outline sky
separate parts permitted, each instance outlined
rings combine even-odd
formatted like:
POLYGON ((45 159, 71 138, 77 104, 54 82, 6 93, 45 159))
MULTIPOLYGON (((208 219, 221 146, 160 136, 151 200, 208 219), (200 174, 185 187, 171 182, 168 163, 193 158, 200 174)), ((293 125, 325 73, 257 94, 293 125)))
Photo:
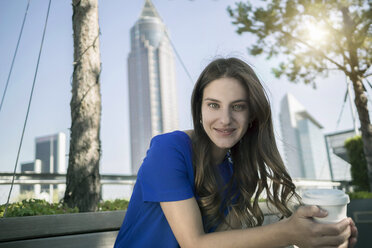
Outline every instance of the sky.
MULTIPOLYGON (((280 146, 281 137, 278 119, 280 107, 280 101, 287 92, 293 94, 315 119, 322 124, 324 133, 329 133, 353 128, 349 103, 345 104, 340 124, 336 125, 342 106, 346 89, 345 77, 341 74, 334 72, 327 78, 318 78, 316 90, 309 85, 289 83, 286 78, 276 79, 270 69, 278 64, 277 60, 266 60, 264 56, 256 57, 248 55, 247 48, 255 42, 255 37, 248 34, 238 35, 226 10, 227 6, 234 6, 235 0, 153 0, 154 5, 166 26, 172 42, 191 75, 193 82, 188 77, 179 60, 175 57, 178 97, 180 130, 191 129, 192 125, 190 109, 190 98, 194 82, 207 64, 214 58, 236 56, 250 63, 263 82, 272 105, 275 131, 280 146)), ((102 156, 100 170, 102 174, 130 174, 128 82, 127 59, 130 49, 130 40, 129 31, 140 15, 144 0, 99 0, 100 47, 102 67, 101 81, 102 109, 101 130, 102 156)), ((71 1, 52 0, 51 8, 34 93, 17 170, 20 171, 20 163, 34 161, 35 138, 63 131, 69 139, 70 118, 71 78, 73 66, 72 11, 71 1)), ((37 61, 48 4, 48 0, 31 0, 23 33, 4 103, 0 113, 0 172, 13 172, 37 61)), ((27 0, 18 0, 12 1, 0 0, 0 92, 2 97, 27 4, 27 0)), ((5 190, 0 188, 0 199, 5 190)))

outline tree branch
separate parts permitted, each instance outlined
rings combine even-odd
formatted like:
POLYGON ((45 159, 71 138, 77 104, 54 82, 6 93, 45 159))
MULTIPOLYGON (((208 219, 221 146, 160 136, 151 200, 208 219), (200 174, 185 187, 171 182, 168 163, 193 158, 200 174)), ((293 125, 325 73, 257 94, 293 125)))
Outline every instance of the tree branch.
POLYGON ((340 68, 331 68, 323 67, 319 67, 320 69, 325 70, 331 70, 329 71, 334 70, 340 70, 340 68))
MULTIPOLYGON (((323 20, 327 27, 335 33, 339 35, 340 33, 342 36, 342 33, 338 30, 332 26, 332 24, 327 20, 329 19, 324 18, 323 20)), ((343 48, 342 50, 342 46, 339 40, 336 39, 335 41, 340 52, 341 53, 344 60, 345 61, 349 61, 349 59, 345 54, 343 48)))
POLYGON ((346 68, 335 61, 327 56, 325 53, 320 50, 317 49, 306 42, 297 37, 296 37, 289 33, 282 30, 279 31, 286 35, 287 35, 292 39, 298 41, 298 42, 303 44, 309 48, 313 50, 317 53, 319 54, 325 59, 336 65, 339 69, 345 72, 347 72, 347 70, 346 68))

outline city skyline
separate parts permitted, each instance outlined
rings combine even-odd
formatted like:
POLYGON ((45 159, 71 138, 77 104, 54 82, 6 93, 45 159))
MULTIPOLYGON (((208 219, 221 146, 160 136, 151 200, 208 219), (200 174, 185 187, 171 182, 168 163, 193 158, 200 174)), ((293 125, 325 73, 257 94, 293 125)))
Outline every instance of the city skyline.
MULTIPOLYGON (((349 107, 346 105, 339 125, 336 130, 336 125, 346 90, 345 76, 339 73, 330 73, 329 79, 317 78, 317 90, 306 85, 289 83, 285 78, 276 79, 270 71, 276 64, 276 60, 267 60, 263 57, 253 57, 248 55, 246 48, 254 43, 254 39, 246 34, 239 36, 235 31, 237 27, 232 25, 226 9, 228 5, 234 5, 235 1, 160 1, 152 0, 169 31, 169 35, 193 80, 187 76, 179 60, 176 60, 176 72, 179 91, 177 95, 181 130, 192 128, 190 109, 190 98, 193 85, 204 66, 217 56, 236 56, 250 63, 263 81, 272 105, 275 131, 279 145, 283 142, 278 124, 279 102, 286 92, 292 92, 323 126, 326 133, 353 128, 349 107)), ((130 49, 129 31, 136 21, 141 12, 144 1, 127 1, 114 0, 109 2, 99 1, 99 8, 102 69, 101 79, 102 101, 102 126, 101 131, 102 149, 101 174, 130 174, 129 157, 129 117, 127 83, 127 55, 130 49)), ((32 160, 34 154, 33 141, 35 137, 51 133, 64 132, 69 138, 71 89, 70 82, 73 60, 72 25, 71 21, 72 9, 70 2, 62 1, 53 1, 39 70, 30 115, 20 156, 19 162, 32 160)), ((23 35, 4 104, 0 114, 0 171, 7 172, 13 171, 32 81, 36 64, 48 1, 31 1, 23 35)), ((26 1, 0 1, 0 33, 5 34, 0 37, 0 92, 3 92, 26 6, 26 1)), ((5 191, 0 190, 0 196, 5 191)))

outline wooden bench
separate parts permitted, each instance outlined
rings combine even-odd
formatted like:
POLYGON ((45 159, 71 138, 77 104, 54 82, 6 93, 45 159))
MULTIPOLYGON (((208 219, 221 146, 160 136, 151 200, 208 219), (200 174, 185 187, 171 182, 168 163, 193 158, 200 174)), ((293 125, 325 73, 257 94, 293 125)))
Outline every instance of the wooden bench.
MULTIPOLYGON (((30 247, 47 248, 60 248, 64 247, 73 248, 87 247, 92 248, 104 248, 108 247, 112 248, 125 215, 126 211, 108 211, 106 212, 98 212, 54 215, 4 218, 0 218, 0 248, 12 248, 19 247, 26 248, 30 247)), ((264 212, 265 218, 264 225, 278 221, 278 219, 264 203, 260 203, 262 211, 264 212)))
POLYGON ((0 218, 0 248, 30 247, 47 248, 53 247, 54 248, 67 247, 76 248, 80 247, 103 248, 108 247, 112 248, 121 225, 126 211, 109 211, 105 212, 84 213, 70 214, 52 215, 40 216, 20 217, 0 218))

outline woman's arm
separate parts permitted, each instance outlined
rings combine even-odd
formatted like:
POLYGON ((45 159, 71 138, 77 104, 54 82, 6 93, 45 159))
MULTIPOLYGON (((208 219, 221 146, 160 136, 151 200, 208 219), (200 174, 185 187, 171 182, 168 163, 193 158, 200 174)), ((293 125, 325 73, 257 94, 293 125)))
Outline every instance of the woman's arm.
POLYGON ((350 220, 346 219, 336 224, 321 224, 315 223, 309 218, 314 216, 321 217, 327 215, 316 206, 308 207, 302 207, 293 215, 289 218, 270 225, 240 230, 231 230, 204 234, 201 214, 195 198, 191 198, 186 200, 170 202, 161 202, 160 205, 175 236, 178 242, 181 247, 221 247, 225 248, 232 247, 283 247, 294 244, 304 247, 347 247, 347 241, 350 236, 350 220))

